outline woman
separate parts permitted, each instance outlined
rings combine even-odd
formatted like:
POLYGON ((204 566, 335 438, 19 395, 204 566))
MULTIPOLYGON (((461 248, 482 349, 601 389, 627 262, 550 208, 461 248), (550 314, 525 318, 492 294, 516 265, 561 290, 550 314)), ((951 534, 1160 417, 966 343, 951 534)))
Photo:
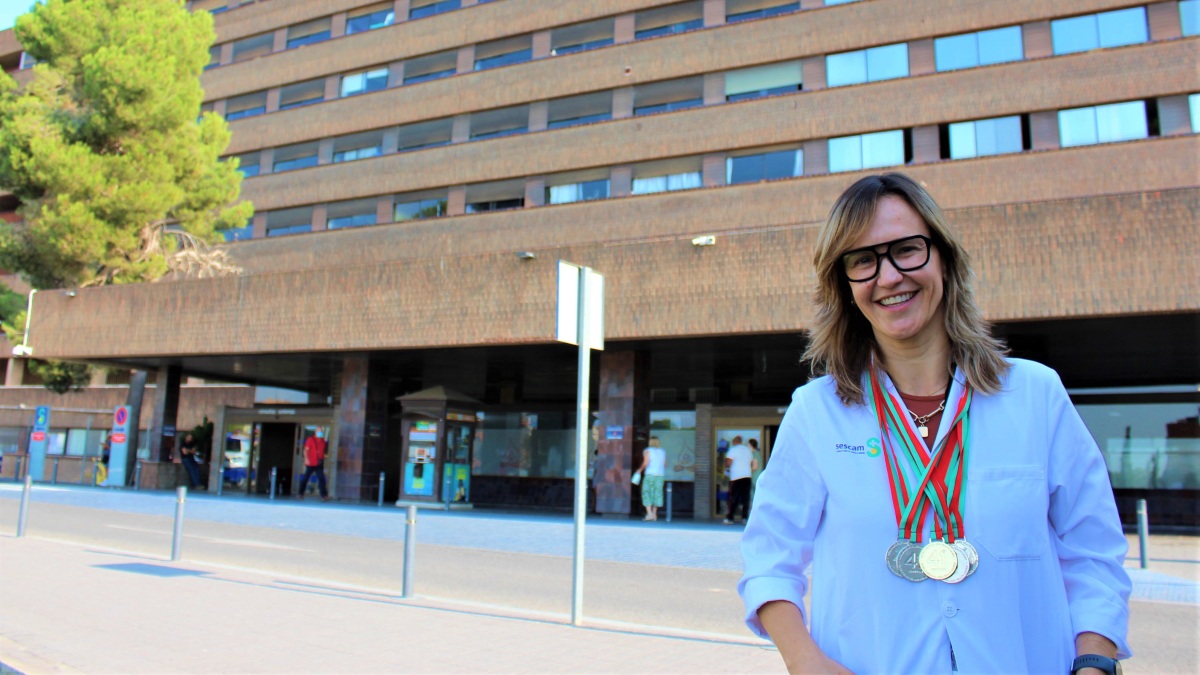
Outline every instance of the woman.
POLYGON ((780 428, 771 462, 759 479, 753 512, 741 544, 746 571, 739 585, 751 630, 774 641, 791 672, 1007 672, 1096 673, 1130 654, 1126 639, 1130 582, 1121 565, 1127 549, 1101 454, 1053 371, 1033 362, 1004 358, 974 302, 970 261, 929 194, 907 176, 895 173, 860 179, 839 198, 816 241, 817 313, 806 355, 824 375, 797 390, 780 428), (808 628, 802 609, 809 563, 814 584, 808 628))
POLYGON ((659 439, 651 435, 648 447, 643 450, 643 462, 638 471, 642 472, 641 489, 642 501, 646 510, 645 521, 657 521, 657 509, 663 505, 663 490, 665 478, 666 455, 665 450, 660 447, 659 439))

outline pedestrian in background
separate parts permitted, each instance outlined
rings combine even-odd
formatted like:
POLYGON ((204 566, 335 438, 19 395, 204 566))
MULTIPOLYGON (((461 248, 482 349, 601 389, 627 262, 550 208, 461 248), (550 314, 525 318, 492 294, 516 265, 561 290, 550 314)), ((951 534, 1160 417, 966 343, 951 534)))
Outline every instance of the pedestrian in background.
POLYGON ((660 447, 659 439, 651 435, 648 447, 643 450, 643 462, 639 470, 643 475, 641 483, 641 494, 642 502, 646 510, 645 521, 657 521, 657 509, 663 505, 666 458, 665 450, 660 447))
POLYGON ((297 498, 303 500, 309 479, 315 474, 318 482, 318 486, 322 501, 329 501, 327 486, 323 465, 327 447, 323 429, 318 429, 314 435, 305 440, 304 453, 305 472, 301 479, 297 498))
POLYGON ((194 437, 191 433, 186 433, 180 447, 180 459, 188 475, 191 489, 199 489, 203 484, 201 472, 196 458, 197 448, 197 443, 194 437))
POLYGON ((754 512, 742 540, 745 573, 739 585, 751 630, 774 641, 790 672, 931 673, 963 672, 1092 674, 1120 672, 1116 659, 1131 656, 1126 639, 1131 581, 1122 566, 1127 548, 1103 457, 1055 372, 1040 364, 1006 357, 975 303, 969 257, 925 188, 900 173, 863 177, 841 195, 816 239, 817 312, 805 357, 823 374, 797 390, 782 422, 770 463, 758 482, 754 512), (803 610, 809 564, 814 584, 807 627, 803 610))
POLYGON ((740 523, 744 518, 748 517, 750 504, 750 492, 753 472, 757 468, 752 450, 743 443, 743 436, 737 435, 732 440, 732 444, 726 456, 726 466, 729 472, 730 487, 729 508, 724 523, 729 524, 740 523), (736 512, 739 506, 741 507, 740 515, 736 512))

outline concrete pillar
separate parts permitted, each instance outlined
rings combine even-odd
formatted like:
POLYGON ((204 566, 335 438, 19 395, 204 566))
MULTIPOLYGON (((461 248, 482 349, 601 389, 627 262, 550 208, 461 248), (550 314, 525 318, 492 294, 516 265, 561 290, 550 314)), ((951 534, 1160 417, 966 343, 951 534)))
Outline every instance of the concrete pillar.
POLYGON ((1147 15, 1150 31, 1151 41, 1159 41, 1173 39, 1182 37, 1182 28, 1180 11, 1178 2, 1160 2, 1147 5, 1147 15))
POLYGON ((334 148, 334 139, 330 138, 325 138, 318 141, 318 165, 325 165, 333 162, 334 148))
POLYGON ((393 222, 394 216, 394 207, 393 203, 394 199, 391 195, 377 197, 376 208, 376 224, 393 222))
POLYGON ((275 149, 273 148, 265 148, 260 152, 259 175, 268 175, 273 173, 273 169, 275 149))
POLYGON ((633 87, 616 88, 613 92, 612 119, 619 119, 633 117, 633 87))
POLYGON ((266 237, 266 230, 267 222, 265 213, 260 212, 255 214, 252 221, 252 238, 262 238, 266 237))
POLYGON ((311 222, 311 232, 325 231, 327 229, 328 217, 328 208, 327 204, 317 204, 312 207, 311 222))
POLYGON ((381 150, 381 154, 387 155, 398 152, 399 134, 399 130, 393 127, 384 131, 381 150))
POLYGON ((474 68, 475 54, 475 45, 471 44, 460 47, 457 54, 456 69, 456 73, 462 74, 463 73, 473 72, 474 68))
POLYGON ((545 193, 546 183, 544 177, 532 177, 526 179, 524 195, 525 202, 523 207, 528 208, 542 206, 545 204, 545 193))
POLYGON ((802 76, 803 80, 802 85, 803 90, 808 91, 824 89, 826 85, 825 60, 823 56, 815 56, 806 58, 801 60, 802 76))
POLYGON ((1042 111, 1030 115, 1030 124, 1033 150, 1059 149, 1060 145, 1058 118, 1057 111, 1042 111))
POLYGON ((325 80, 323 99, 327 101, 339 98, 340 94, 340 89, 341 75, 329 75, 325 80))
POLYGON ((345 36, 347 19, 347 12, 343 11, 332 15, 330 25, 330 39, 345 36))
POLYGON ((8 359, 6 371, 5 386, 8 387, 22 386, 26 367, 26 359, 16 357, 8 359))
POLYGON ((912 132, 914 163, 926 163, 940 161, 941 153, 939 129, 937 125, 915 127, 912 132))
POLYGON ((615 16, 614 23, 614 44, 619 44, 631 42, 635 40, 636 27, 635 14, 631 13, 615 16))
POLYGON ((222 99, 213 102, 213 112, 218 115, 224 118, 227 112, 227 99, 222 99))
POLYGON ((273 36, 273 41, 272 52, 278 52, 286 50, 287 46, 287 37, 288 31, 287 26, 276 30, 273 36))
POLYGON ((703 25, 706 27, 717 26, 725 24, 726 6, 725 0, 703 0, 703 25))
POLYGON ((387 87, 390 88, 402 86, 404 81, 405 61, 393 61, 388 66, 389 70, 387 87))
POLYGON ((233 42, 228 42, 220 45, 219 60, 219 65, 227 65, 232 63, 233 55, 233 42))
POLYGON ((1160 136, 1171 136, 1192 133, 1188 95, 1179 95, 1175 96, 1161 97, 1157 99, 1160 131, 1160 136))
POLYGON ((334 460, 336 470, 333 478, 332 495, 337 499, 355 501, 370 499, 376 492, 379 474, 383 470, 386 452, 389 372, 385 362, 371 360, 365 356, 350 356, 343 359, 340 377, 339 397, 335 403, 336 411, 337 441, 334 460))
POLYGON ((108 372, 106 368, 97 366, 92 369, 90 378, 89 385, 93 387, 103 386, 107 384, 108 372))
POLYGON ((176 365, 161 366, 157 372, 154 393, 155 397, 152 418, 149 426, 151 435, 149 445, 151 461, 170 462, 176 445, 176 426, 182 371, 181 367, 176 365))
POLYGON ((538 59, 550 56, 552 41, 551 31, 547 30, 534 32, 532 35, 531 46, 531 55, 532 59, 538 59))
POLYGON ((281 89, 278 87, 274 87, 267 90, 265 110, 266 113, 275 112, 279 110, 281 95, 281 89))
POLYGON ((645 385, 645 354, 633 351, 617 351, 609 349, 601 353, 599 398, 597 410, 599 414, 599 435, 593 485, 596 492, 596 509, 598 513, 627 515, 633 512, 631 476, 636 461, 647 444, 649 392, 645 385))
POLYGON ((395 0, 393 5, 394 9, 394 23, 398 23, 406 21, 409 19, 410 7, 410 0, 395 0))
POLYGON ((454 117, 452 122, 451 143, 458 143, 467 141, 470 137, 470 114, 462 114, 454 117))
POLYGON ((725 75, 722 71, 717 73, 707 73, 703 75, 703 105, 713 105, 725 102, 725 75))
POLYGON ((465 213, 466 199, 466 187, 462 185, 448 187, 447 199, 447 216, 463 215, 465 213))
POLYGON ((1040 21, 1023 24, 1022 28, 1024 55, 1025 60, 1046 57, 1053 55, 1051 30, 1049 21, 1040 21))
POLYGON ((803 147, 803 171, 805 176, 826 175, 829 171, 828 156, 828 139, 817 139, 804 142, 803 147))
POLYGON ((529 132, 541 131, 548 128, 548 101, 543 100, 532 102, 529 106, 529 114, 527 128, 529 132))
POLYGON ((726 185, 726 158, 724 153, 717 153, 703 156, 702 161, 702 183, 704 187, 709 187, 722 186, 726 185))
POLYGON ((623 197, 632 195, 632 167, 628 166, 619 166, 611 169, 610 174, 610 197, 623 197))
POLYGON ((806 10, 820 8, 825 6, 824 0, 801 0, 800 5, 802 10, 806 10))
POLYGON ((934 45, 933 38, 911 41, 908 46, 909 52, 909 64, 910 76, 918 76, 936 72, 934 45))
POLYGON ((696 424, 694 476, 694 498, 693 506, 694 518, 698 521, 714 518, 714 500, 713 449, 712 404, 697 404, 696 406, 696 424))

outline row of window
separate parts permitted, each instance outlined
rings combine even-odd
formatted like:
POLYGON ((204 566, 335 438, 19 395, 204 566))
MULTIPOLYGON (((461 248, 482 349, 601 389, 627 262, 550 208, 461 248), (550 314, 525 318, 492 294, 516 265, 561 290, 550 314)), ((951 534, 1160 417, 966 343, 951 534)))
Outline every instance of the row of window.
MULTIPOLYGON (((1157 102, 1152 99, 1098 105, 1057 111, 1059 146, 1066 147, 1132 140, 1160 135, 1157 102)), ((1021 152, 1032 148, 1030 115, 1016 115, 939 125, 939 158, 953 160, 1021 152)), ((875 169, 908 164, 914 160, 913 133, 911 129, 896 129, 826 139, 827 165, 823 174, 875 169)), ((725 159, 724 184, 732 185, 805 176, 804 148, 798 142, 789 147, 742 151, 725 159)), ((632 166, 632 194, 637 195, 703 187, 701 156, 659 160, 632 166)), ((561 204, 609 198, 611 186, 607 168, 546 177, 543 204, 561 204)), ((526 186, 524 178, 466 187, 466 214, 525 207, 526 186)), ((439 217, 447 214, 447 189, 394 196, 391 217, 396 222, 439 217)), ((368 198, 327 205, 328 230, 377 224, 378 199, 368 198)), ((267 213, 267 236, 277 236, 311 231, 311 207, 267 213)), ((1191 131, 1200 134, 1200 93, 1188 97, 1191 131)), ((225 232, 228 239, 251 237, 252 227, 225 232)))
MULTIPOLYGON (((935 39, 936 67, 943 71, 1023 59, 1022 27, 1013 26, 935 39)), ((827 86, 834 87, 908 76, 908 44, 902 43, 830 55, 825 60, 827 86)), ((738 101, 801 91, 804 87, 801 61, 790 61, 723 72, 725 101, 738 101)), ((680 110, 704 105, 704 77, 676 79, 633 86, 632 112, 635 116, 680 110)), ((601 92, 548 101, 547 128, 553 129, 613 119, 613 92, 601 92)), ((524 133, 529 130, 531 105, 525 105, 472 113, 467 118, 463 140, 479 140, 524 133)), ((395 151, 402 152, 444 145, 453 141, 454 119, 443 118, 397 127, 398 140, 395 151)), ((1145 36, 1146 8, 1133 8, 1062 20, 1077 28, 1089 19, 1097 26, 1109 26, 1107 36, 1145 36)), ((333 139, 333 163, 385 155, 383 129, 333 139)), ((319 141, 276 149, 272 171, 278 172, 318 165, 319 141)), ((388 78, 387 67, 343 76, 340 95, 349 96, 385 88, 388 78)), ((297 107, 323 100, 323 79, 281 89, 280 107, 297 107)), ((265 93, 230 100, 226 115, 231 120, 265 111, 265 93)), ((252 177, 260 172, 257 152, 239 158, 245 174, 252 177)), ((1052 31, 1068 34, 1056 21, 1051 23, 1052 31)))

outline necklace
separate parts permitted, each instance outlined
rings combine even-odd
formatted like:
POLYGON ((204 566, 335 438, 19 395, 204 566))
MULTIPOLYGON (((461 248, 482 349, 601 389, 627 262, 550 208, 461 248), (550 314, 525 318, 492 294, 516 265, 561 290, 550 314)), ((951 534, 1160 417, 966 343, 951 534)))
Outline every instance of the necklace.
POLYGON ((923 416, 917 416, 913 411, 908 411, 918 425, 918 431, 922 438, 927 438, 929 434, 929 430, 927 425, 928 419, 945 409, 945 399, 943 399, 935 410, 923 416))

